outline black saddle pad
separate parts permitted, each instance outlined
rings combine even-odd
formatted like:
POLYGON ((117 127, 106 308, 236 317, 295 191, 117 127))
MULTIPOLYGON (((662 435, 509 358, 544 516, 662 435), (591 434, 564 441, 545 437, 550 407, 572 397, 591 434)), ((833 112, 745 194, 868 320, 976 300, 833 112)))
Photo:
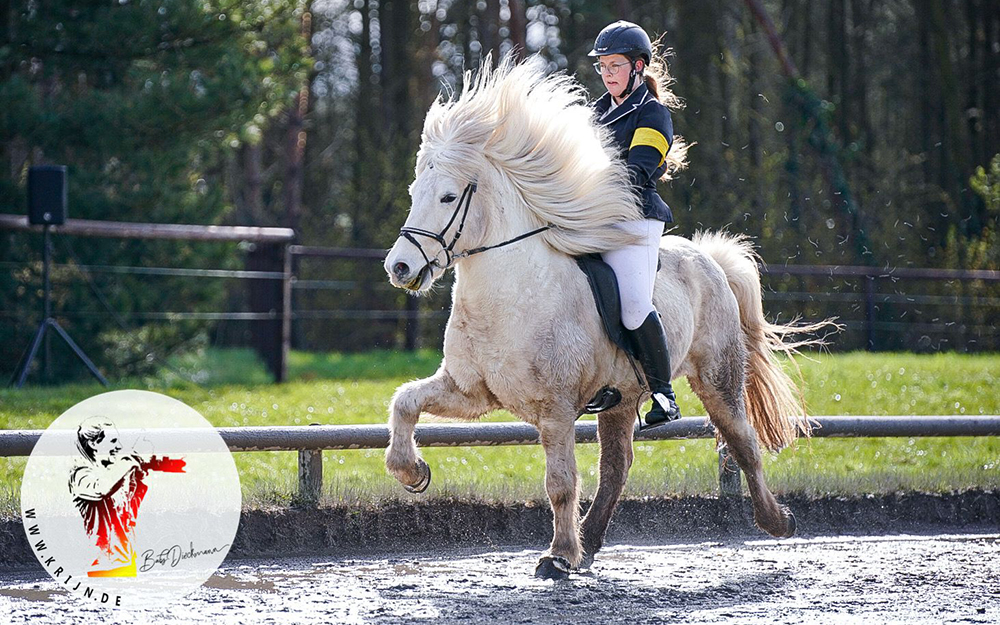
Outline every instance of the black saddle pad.
MULTIPOLYGON (((574 257, 578 265, 587 277, 595 300, 596 307, 609 339, 633 358, 637 357, 627 336, 625 327, 621 324, 621 316, 620 295, 617 280, 613 269, 601 258, 600 254, 594 253, 574 257)), ((658 260, 657 271, 661 267, 658 260)))

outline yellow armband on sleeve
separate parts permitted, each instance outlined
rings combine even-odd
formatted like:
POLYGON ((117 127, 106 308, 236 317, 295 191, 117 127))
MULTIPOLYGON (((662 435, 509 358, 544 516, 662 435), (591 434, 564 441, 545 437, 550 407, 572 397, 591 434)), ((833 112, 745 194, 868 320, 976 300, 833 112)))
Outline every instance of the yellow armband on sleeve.
POLYGON ((629 149, 643 145, 652 147, 658 151, 661 155, 661 160, 657 166, 659 167, 664 162, 666 154, 670 147, 670 143, 662 133, 654 129, 646 127, 640 127, 635 130, 631 144, 629 149))

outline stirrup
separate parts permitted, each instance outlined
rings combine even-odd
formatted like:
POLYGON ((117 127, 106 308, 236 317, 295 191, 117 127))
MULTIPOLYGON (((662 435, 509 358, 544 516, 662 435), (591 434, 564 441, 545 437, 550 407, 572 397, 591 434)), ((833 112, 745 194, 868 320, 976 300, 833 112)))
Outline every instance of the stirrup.
POLYGON ((681 412, 675 401, 667 395, 661 392, 652 392, 653 406, 649 412, 645 415, 646 421, 640 416, 638 419, 638 431, 642 432, 674 421, 681 417, 681 412), (658 417, 662 415, 662 419, 658 418, 651 422, 647 421, 651 415, 658 417))

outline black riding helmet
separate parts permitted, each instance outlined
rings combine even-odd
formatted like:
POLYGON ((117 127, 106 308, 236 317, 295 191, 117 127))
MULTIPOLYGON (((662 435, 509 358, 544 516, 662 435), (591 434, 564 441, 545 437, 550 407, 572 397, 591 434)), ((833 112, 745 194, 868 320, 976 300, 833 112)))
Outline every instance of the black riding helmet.
POLYGON ((627 97, 633 89, 633 85, 636 74, 635 63, 636 58, 643 58, 647 67, 651 60, 652 54, 651 41, 647 33, 638 25, 624 20, 620 20, 605 27, 596 38, 593 48, 587 56, 595 57, 616 54, 622 54, 630 58, 631 68, 626 89, 622 92, 622 97, 627 97))
POLYGON ((651 41, 647 33, 637 24, 626 21, 617 21, 605 27, 596 38, 593 49, 587 55, 592 57, 616 54, 622 54, 632 58, 643 57, 648 65, 652 56, 652 48, 651 41))

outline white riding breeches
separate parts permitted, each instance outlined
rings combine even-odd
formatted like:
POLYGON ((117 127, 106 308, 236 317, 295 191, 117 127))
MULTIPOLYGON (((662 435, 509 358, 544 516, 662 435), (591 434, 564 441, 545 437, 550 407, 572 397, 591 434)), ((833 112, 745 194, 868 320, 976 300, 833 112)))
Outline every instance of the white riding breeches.
POLYGON ((657 267, 659 245, 664 226, 663 220, 645 219, 640 221, 627 222, 619 225, 624 229, 643 236, 645 241, 639 244, 631 245, 601 253, 602 259, 612 267, 617 278, 621 299, 621 315, 623 325, 630 330, 638 328, 650 313, 655 310, 652 299, 657 267))

